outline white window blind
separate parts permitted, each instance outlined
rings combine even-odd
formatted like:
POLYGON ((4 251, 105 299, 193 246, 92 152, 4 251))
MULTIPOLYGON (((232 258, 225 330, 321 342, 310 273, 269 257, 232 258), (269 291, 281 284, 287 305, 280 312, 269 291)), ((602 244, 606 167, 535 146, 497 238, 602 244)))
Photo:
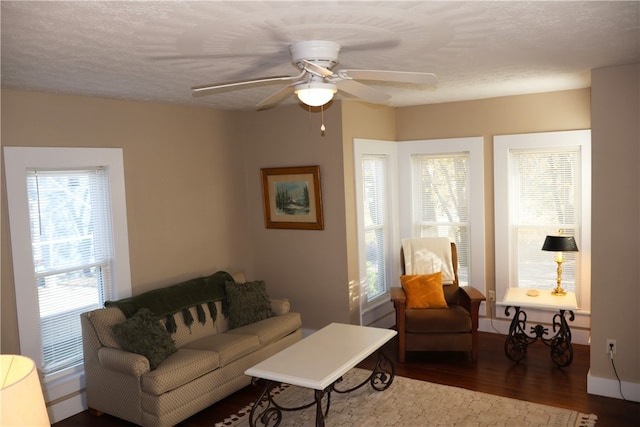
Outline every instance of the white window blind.
POLYGON ((45 376, 82 363, 82 339, 80 325, 80 313, 103 306, 105 299, 112 297, 112 236, 109 197, 108 178, 104 167, 88 170, 51 171, 27 170, 27 185, 33 264, 34 268, 32 286, 36 286, 39 312, 43 364, 41 368, 45 376))
POLYGON ((461 153, 432 155, 428 154, 416 154, 412 155, 413 230, 412 235, 416 237, 448 237, 451 241, 456 243, 459 266, 458 272, 460 285, 468 285, 471 259, 470 252, 469 181, 469 152, 461 153))
POLYGON ((366 289, 367 300, 371 300, 385 293, 389 289, 386 281, 387 273, 386 262, 386 229, 388 222, 386 200, 387 195, 385 169, 385 156, 365 155, 362 161, 362 174, 364 217, 365 259, 366 289))
MULTIPOLYGON (((556 235, 560 232, 564 235, 575 237, 577 242, 581 241, 580 231, 581 203, 581 151, 579 146, 562 148, 524 149, 514 149, 509 151, 512 175, 510 191, 513 202, 512 213, 513 234, 517 244, 516 280, 515 287, 544 289, 553 290, 556 285, 556 273, 553 253, 540 251, 546 235, 556 235)), ((562 266, 562 288, 576 293, 578 253, 573 252, 563 253, 565 261, 562 266)))

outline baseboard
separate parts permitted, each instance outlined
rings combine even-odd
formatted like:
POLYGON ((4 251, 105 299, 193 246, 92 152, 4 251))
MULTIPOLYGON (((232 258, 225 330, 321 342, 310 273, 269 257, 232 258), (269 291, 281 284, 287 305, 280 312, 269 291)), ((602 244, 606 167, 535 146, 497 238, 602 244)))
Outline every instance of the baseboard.
POLYGON ((49 417, 51 424, 56 423, 70 417, 87 409, 86 394, 83 390, 81 393, 55 403, 47 407, 49 417))
POLYGON ((640 383, 633 383, 624 381, 620 382, 616 379, 597 377, 591 374, 589 370, 587 377, 587 392, 590 394, 614 398, 619 399, 623 399, 622 395, 624 395, 624 399, 628 401, 640 402, 640 383))

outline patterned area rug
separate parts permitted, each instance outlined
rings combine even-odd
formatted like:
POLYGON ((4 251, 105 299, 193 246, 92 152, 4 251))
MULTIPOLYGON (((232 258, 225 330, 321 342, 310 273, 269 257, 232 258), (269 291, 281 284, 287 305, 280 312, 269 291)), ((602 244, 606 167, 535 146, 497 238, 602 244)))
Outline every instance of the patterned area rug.
MULTIPOLYGON (((597 419, 596 415, 587 415, 574 411, 447 386, 396 376, 388 390, 377 392, 368 384, 355 391, 345 394, 332 393, 330 409, 324 424, 328 427, 345 427, 362 426, 373 427, 404 426, 545 426, 561 427, 594 426, 597 419)), ((295 386, 284 385, 278 388, 275 400, 278 404, 287 407, 298 407, 313 400, 313 391, 295 386)), ((304 410, 293 412, 283 412, 281 427, 315 426, 315 406, 304 410)), ((250 405, 235 415, 217 423, 214 427, 242 427, 249 426, 250 405)), ((354 369, 345 375, 343 382, 339 384, 339 389, 346 389, 363 381, 371 372, 360 369, 354 369)))

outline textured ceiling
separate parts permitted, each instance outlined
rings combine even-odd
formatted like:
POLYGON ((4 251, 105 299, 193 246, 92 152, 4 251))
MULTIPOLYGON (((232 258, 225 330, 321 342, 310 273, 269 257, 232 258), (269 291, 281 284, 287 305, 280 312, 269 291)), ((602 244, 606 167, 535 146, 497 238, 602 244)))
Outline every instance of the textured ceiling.
MULTIPOLYGON (((335 41, 342 46, 338 68, 434 72, 440 77, 437 88, 383 84, 372 85, 393 95, 387 105, 404 106, 590 87, 590 70, 594 68, 640 62, 640 2, 549 1, 510 2, 406 1, 279 1, 116 2, 112 1, 45 2, 1 1, 1 73, 2 87, 209 106, 222 109, 248 110, 282 87, 283 83, 195 98, 190 91, 191 86, 238 79, 298 73, 290 62, 288 46, 297 41, 318 39, 335 41)), ((292 95, 286 102, 296 102, 292 95)))

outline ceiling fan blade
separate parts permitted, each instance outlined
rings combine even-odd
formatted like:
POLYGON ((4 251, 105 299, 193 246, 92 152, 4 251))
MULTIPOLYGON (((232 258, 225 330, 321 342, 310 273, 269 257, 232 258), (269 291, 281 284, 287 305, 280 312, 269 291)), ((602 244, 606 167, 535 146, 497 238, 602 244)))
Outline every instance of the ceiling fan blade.
POLYGON ((298 76, 274 76, 261 78, 240 80, 196 86, 192 87, 192 96, 203 96, 232 89, 241 89, 273 82, 297 80, 303 75, 298 76))
POLYGON ((280 103, 294 92, 294 84, 284 87, 259 103, 257 105, 257 111, 268 109, 273 107, 280 103))
POLYGON ((384 81, 393 82, 408 83, 430 85, 434 85, 438 83, 438 79, 436 75, 432 73, 395 71, 375 70, 358 70, 346 69, 344 70, 339 70, 336 74, 343 77, 359 80, 384 81))
POLYGON ((332 76, 333 72, 328 69, 311 62, 303 58, 302 62, 304 65, 304 69, 310 73, 318 76, 319 77, 325 77, 332 76))
POLYGON ((354 80, 347 79, 338 81, 335 83, 338 89, 350 94, 370 103, 379 104, 386 102, 390 97, 389 95, 383 92, 365 85, 354 80))

